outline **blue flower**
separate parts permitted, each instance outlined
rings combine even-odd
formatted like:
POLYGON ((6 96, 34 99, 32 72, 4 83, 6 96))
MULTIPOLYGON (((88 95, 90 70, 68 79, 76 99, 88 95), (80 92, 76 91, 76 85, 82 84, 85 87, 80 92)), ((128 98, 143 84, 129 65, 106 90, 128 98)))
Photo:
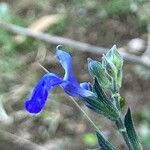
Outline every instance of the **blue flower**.
POLYGON ((74 97, 89 97, 94 96, 94 93, 90 91, 89 90, 89 84, 85 82, 80 84, 77 81, 74 75, 72 67, 72 59, 69 53, 62 51, 60 46, 57 46, 56 51, 56 55, 65 71, 65 74, 63 78, 53 73, 48 73, 43 76, 34 88, 31 98, 26 100, 24 106, 26 110, 30 113, 35 114, 39 114, 37 113, 41 112, 45 105, 47 100, 49 91, 55 87, 59 85, 60 85, 67 94, 74 97))

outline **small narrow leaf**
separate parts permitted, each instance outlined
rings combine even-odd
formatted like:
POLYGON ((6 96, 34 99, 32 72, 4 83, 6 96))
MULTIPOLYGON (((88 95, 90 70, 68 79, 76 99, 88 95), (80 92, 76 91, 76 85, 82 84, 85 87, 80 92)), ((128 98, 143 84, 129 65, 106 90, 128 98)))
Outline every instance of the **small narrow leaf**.
POLYGON ((117 150, 110 142, 103 137, 100 133, 96 132, 98 140, 98 142, 100 146, 101 147, 97 149, 99 150, 117 150))
POLYGON ((130 108, 129 108, 125 116, 125 117, 124 121, 128 136, 132 145, 134 149, 135 150, 142 150, 143 149, 138 139, 134 126, 132 119, 130 108))

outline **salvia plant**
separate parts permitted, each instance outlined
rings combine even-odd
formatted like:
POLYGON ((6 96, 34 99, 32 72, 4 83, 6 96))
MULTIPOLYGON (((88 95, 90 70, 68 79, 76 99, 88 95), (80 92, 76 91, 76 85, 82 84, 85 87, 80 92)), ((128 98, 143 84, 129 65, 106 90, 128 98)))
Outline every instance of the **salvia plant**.
POLYGON ((138 139, 134 126, 131 114, 130 108, 129 107, 125 116, 122 113, 122 109, 125 104, 124 99, 121 97, 119 92, 122 85, 122 75, 123 59, 121 55, 119 54, 115 45, 104 55, 102 57, 101 61, 92 60, 89 57, 88 62, 88 68, 89 72, 93 79, 93 83, 91 84, 86 82, 80 83, 77 80, 73 72, 72 65, 72 59, 69 53, 68 53, 63 50, 61 45, 56 47, 56 56, 60 62, 65 71, 64 77, 62 77, 54 73, 47 72, 38 82, 35 86, 32 93, 31 97, 25 101, 24 106, 25 110, 31 114, 34 115, 41 113, 41 112, 45 106, 50 91, 57 86, 61 86, 64 91, 71 97, 73 101, 79 108, 84 114, 90 122, 95 128, 99 146, 98 150, 117 150, 117 148, 110 143, 94 123, 88 116, 82 108, 77 103, 76 99, 80 100, 90 109, 98 114, 102 115, 113 122, 123 137, 126 144, 127 149, 132 150, 142 150, 142 147, 138 139))

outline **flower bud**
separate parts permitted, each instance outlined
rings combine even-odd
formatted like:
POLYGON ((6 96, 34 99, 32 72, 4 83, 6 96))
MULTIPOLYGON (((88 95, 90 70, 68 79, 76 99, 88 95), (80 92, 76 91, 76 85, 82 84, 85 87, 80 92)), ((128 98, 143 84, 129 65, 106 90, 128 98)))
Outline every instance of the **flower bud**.
POLYGON ((107 89, 111 89, 111 82, 108 77, 106 73, 105 74, 105 69, 103 68, 101 63, 97 61, 91 60, 93 59, 88 59, 88 68, 90 73, 93 78, 97 78, 98 81, 101 86, 107 89))
POLYGON ((117 69, 118 70, 122 68, 123 64, 123 60, 122 56, 118 53, 116 45, 114 45, 108 52, 106 55, 106 58, 111 62, 112 62, 117 69))
POLYGON ((108 52, 105 57, 105 54, 102 59, 102 65, 104 69, 105 67, 105 71, 112 77, 116 84, 118 90, 121 86, 122 82, 122 73, 123 59, 122 57, 118 52, 115 44, 108 52))

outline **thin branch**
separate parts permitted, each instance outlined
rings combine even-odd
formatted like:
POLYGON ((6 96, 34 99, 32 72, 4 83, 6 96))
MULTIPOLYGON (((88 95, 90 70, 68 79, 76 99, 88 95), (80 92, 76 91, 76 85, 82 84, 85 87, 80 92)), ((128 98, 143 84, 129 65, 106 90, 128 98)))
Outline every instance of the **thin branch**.
MULTIPOLYGON (((56 44, 61 44, 66 45, 77 50, 79 50, 85 52, 89 52, 97 54, 101 54, 105 53, 108 49, 106 48, 95 46, 94 46, 90 44, 77 41, 62 37, 58 36, 56 36, 40 32, 36 32, 31 30, 32 29, 25 28, 11 24, 7 24, 7 23, 0 22, 0 27, 6 30, 14 33, 28 36, 33 37, 40 40, 50 43, 56 44)), ((145 66, 150 67, 150 61, 144 61, 144 59, 142 59, 142 57, 137 56, 123 52, 120 52, 124 59, 131 62, 140 64, 145 66)))

